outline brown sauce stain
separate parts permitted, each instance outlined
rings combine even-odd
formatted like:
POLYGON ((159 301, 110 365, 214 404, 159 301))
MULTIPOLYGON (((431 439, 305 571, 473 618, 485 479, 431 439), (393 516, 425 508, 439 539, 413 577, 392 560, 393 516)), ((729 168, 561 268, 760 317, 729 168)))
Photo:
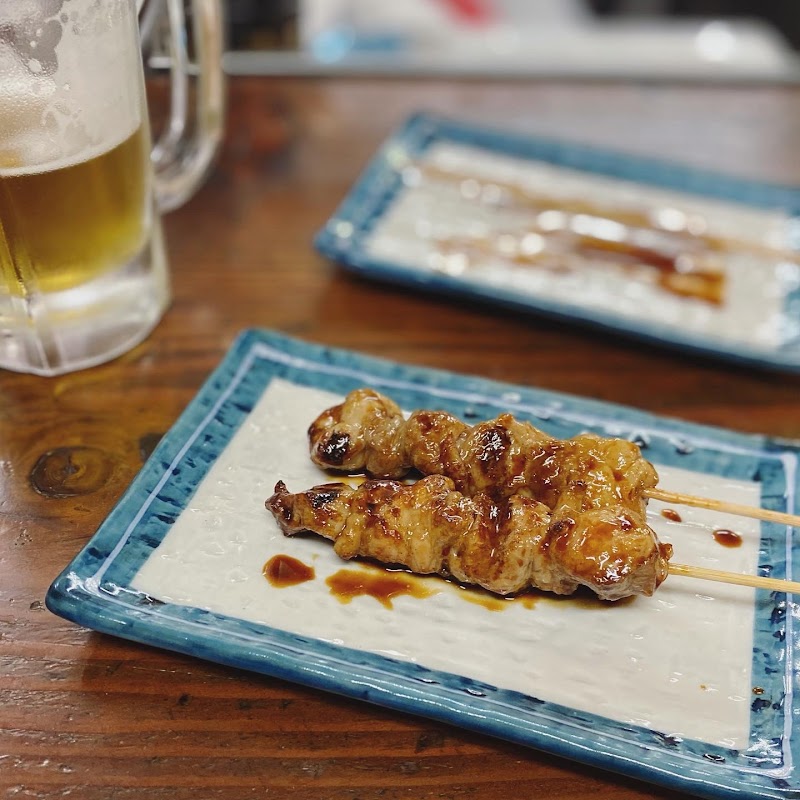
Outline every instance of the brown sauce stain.
POLYGON ((542 601, 558 604, 565 604, 582 609, 595 611, 615 608, 631 604, 636 600, 636 596, 629 596, 614 601, 601 598, 585 586, 579 586, 572 595, 560 595, 542 592, 538 597, 542 601))
POLYGON ((458 590, 458 595, 462 600, 482 607, 491 612, 501 612, 516 606, 531 610, 542 602, 564 604, 583 609, 597 611, 630 604, 635 601, 636 597, 628 597, 615 601, 604 600, 585 587, 579 587, 572 595, 559 595, 535 589, 527 590, 514 595, 502 596, 474 585, 458 583, 445 576, 418 576, 401 568, 393 569, 371 565, 367 562, 362 569, 341 569, 325 580, 331 592, 342 604, 350 603, 356 596, 371 596, 387 608, 392 609, 392 599, 401 596, 411 596, 421 600, 438 593, 439 589, 431 588, 431 584, 441 580, 458 590))
POLYGON ((278 588, 283 588, 300 584, 314 579, 316 570, 291 556, 280 554, 268 559, 263 568, 263 573, 265 577, 272 586, 278 588))
MULTIPOLYGON (((691 297, 717 306, 724 302, 725 274, 720 264, 720 253, 748 245, 692 231, 689 219, 680 230, 660 225, 652 215, 618 208, 604 208, 580 201, 534 194, 514 184, 494 181, 489 185, 467 174, 430 165, 415 164, 424 178, 449 182, 470 180, 480 188, 491 186, 500 190, 510 204, 534 208, 538 214, 547 211, 560 213, 560 223, 553 228, 534 223, 510 236, 520 242, 517 248, 500 247, 500 236, 438 240, 439 250, 443 255, 488 256, 501 257, 516 265, 537 267, 554 273, 577 272, 590 267, 612 266, 624 269, 632 278, 650 282, 654 274, 661 289, 680 297, 691 297), (581 216, 613 221, 626 230, 623 240, 579 231, 574 222, 581 216), (666 250, 640 245, 630 239, 641 229, 656 230, 671 242, 666 250), (521 246, 527 233, 536 234, 543 243, 538 249, 527 251, 521 246)), ((770 251, 770 255, 778 255, 780 251, 770 251)))
POLYGON ((360 569, 341 569, 326 579, 326 583, 329 587, 332 594, 343 604, 350 603, 354 597, 367 596, 374 598, 388 609, 393 608, 392 601, 399 596, 410 596, 419 599, 427 598, 438 591, 429 587, 423 579, 405 572, 396 572, 374 568, 364 568, 360 569))
POLYGON ((713 531, 713 537, 716 542, 725 547, 732 548, 736 548, 741 546, 743 540, 741 535, 729 529, 717 529, 713 531))
MULTIPOLYGON (((431 588, 431 577, 436 581, 439 576, 418 576, 401 569, 396 570, 365 564, 359 569, 342 568, 325 580, 331 594, 343 604, 349 604, 354 597, 365 596, 372 597, 389 609, 393 608, 392 600, 401 596, 410 596, 421 600, 438 593, 439 589, 431 588)), ((454 583, 445 577, 446 582, 455 586, 463 600, 482 607, 491 612, 500 612, 517 605, 532 611, 540 602, 563 603, 589 610, 605 610, 612 606, 626 605, 636 598, 630 597, 613 602, 603 600, 581 586, 573 595, 558 595, 533 589, 519 594, 506 596, 497 595, 476 586, 454 583)), ((315 579, 315 569, 290 555, 280 554, 268 559, 262 570, 265 577, 275 588, 285 588, 315 579)))
POLYGON ((678 512, 673 509, 669 508, 661 509, 661 516, 671 521, 676 522, 682 522, 682 518, 678 512))
POLYGON ((481 606, 487 610, 493 612, 498 612, 503 611, 510 607, 514 602, 515 598, 505 598, 501 596, 492 594, 483 590, 476 588, 463 586, 458 595, 465 601, 481 606))
POLYGON ((466 585, 459 585, 460 590, 459 596, 466 601, 483 607, 492 612, 500 612, 516 606, 520 606, 531 611, 540 603, 567 604, 571 606, 589 610, 605 610, 615 606, 627 605, 635 600, 632 596, 616 601, 603 600, 585 587, 579 587, 577 591, 570 595, 558 595, 548 592, 531 589, 515 595, 503 596, 493 594, 478 587, 466 585))
POLYGON ((544 595, 531 592, 527 592, 523 594, 507 596, 496 595, 477 587, 461 586, 462 591, 459 596, 466 601, 483 607, 492 612, 499 612, 515 606, 521 606, 526 609, 533 609, 544 595))

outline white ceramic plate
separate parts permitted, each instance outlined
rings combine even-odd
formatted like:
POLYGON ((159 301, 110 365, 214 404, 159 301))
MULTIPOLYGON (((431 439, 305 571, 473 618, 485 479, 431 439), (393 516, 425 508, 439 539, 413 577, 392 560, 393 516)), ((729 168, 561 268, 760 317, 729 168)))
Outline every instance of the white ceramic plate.
MULTIPOLYGON (((405 409, 440 407, 473 422, 507 410, 562 438, 584 430, 635 439, 660 470, 660 486, 793 512, 798 488, 797 447, 646 415, 631 409, 481 379, 419 369, 310 345, 264 331, 244 334, 158 448, 100 530, 51 586, 46 603, 57 614, 104 632, 276 676, 437 719, 683 790, 709 796, 792 798, 800 789, 794 762, 798 747, 794 734, 797 635, 791 598, 765 591, 670 576, 654 596, 614 604, 541 596, 503 602, 433 577, 414 579, 417 596, 402 592, 385 604, 368 593, 345 603, 327 582, 336 575, 367 572, 375 567, 339 561, 328 542, 314 537, 284 538, 263 504, 280 478, 295 492, 331 479, 308 459, 306 430, 313 417, 355 387, 368 385, 392 395, 405 409), (289 555, 314 570, 313 579, 287 587, 272 586, 262 570, 270 559, 289 555)), ((665 518, 654 501, 649 510, 650 524, 675 547, 675 561, 749 573, 791 577, 794 549, 790 528, 682 508, 679 523, 665 518), (742 538, 738 548, 723 547, 712 535, 717 528, 731 529, 742 538)))

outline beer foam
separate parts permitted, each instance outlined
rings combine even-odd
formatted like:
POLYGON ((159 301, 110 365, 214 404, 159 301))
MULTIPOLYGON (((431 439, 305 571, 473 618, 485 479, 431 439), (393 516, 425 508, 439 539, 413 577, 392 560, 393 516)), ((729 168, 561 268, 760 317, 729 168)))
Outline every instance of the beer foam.
POLYGON ((81 163, 109 151, 131 136, 143 122, 144 95, 137 23, 127 3, 114 0, 101 4, 84 1, 66 5, 48 18, 17 17, 13 35, 0 43, 0 121, 0 176, 8 177, 50 171, 81 163), (59 28, 58 34, 53 33, 54 25, 59 28))
POLYGON ((29 154, 35 151, 35 147, 27 146, 23 140, 19 149, 6 149, 5 146, 0 147, 0 178, 20 177, 29 175, 45 173, 79 165, 111 151, 135 133, 138 128, 134 128, 121 135, 94 147, 83 148, 79 153, 54 160, 50 158, 43 163, 25 163, 18 165, 21 160, 16 154, 29 154))

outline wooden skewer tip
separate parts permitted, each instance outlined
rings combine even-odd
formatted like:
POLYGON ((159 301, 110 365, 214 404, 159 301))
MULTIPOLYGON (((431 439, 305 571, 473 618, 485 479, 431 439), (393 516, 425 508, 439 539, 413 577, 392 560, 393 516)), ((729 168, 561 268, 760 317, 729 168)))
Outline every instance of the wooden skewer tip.
POLYGON ((796 594, 800 594, 800 582, 790 580, 743 574, 707 568, 674 563, 669 563, 669 574, 736 585, 768 589, 772 591, 796 594))
POLYGON ((650 499, 660 500, 664 502, 701 508, 756 519, 783 524, 800 529, 800 515, 791 514, 752 506, 738 504, 671 491, 659 488, 646 489, 643 494, 650 499))

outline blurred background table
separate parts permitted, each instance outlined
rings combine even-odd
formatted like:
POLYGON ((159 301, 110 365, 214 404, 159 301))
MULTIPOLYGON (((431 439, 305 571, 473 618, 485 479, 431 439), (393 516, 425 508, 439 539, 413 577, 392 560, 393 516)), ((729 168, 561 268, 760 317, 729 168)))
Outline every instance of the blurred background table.
POLYGON ((409 114, 423 108, 506 127, 612 147, 770 181, 800 183, 800 88, 673 85, 658 83, 247 78, 232 79, 229 129, 220 162, 195 200, 166 220, 175 302, 149 340, 113 363, 53 380, 0 372, 0 789, 3 797, 135 800, 146 798, 233 800, 252 797, 348 799, 453 798, 678 798, 677 794, 450 727, 89 632, 55 617, 42 605, 48 585, 91 535, 242 328, 261 325, 312 341, 404 361, 610 400, 689 420, 785 437, 800 437, 800 377, 752 370, 481 305, 423 295, 354 278, 315 255, 310 242, 382 140, 409 114))

